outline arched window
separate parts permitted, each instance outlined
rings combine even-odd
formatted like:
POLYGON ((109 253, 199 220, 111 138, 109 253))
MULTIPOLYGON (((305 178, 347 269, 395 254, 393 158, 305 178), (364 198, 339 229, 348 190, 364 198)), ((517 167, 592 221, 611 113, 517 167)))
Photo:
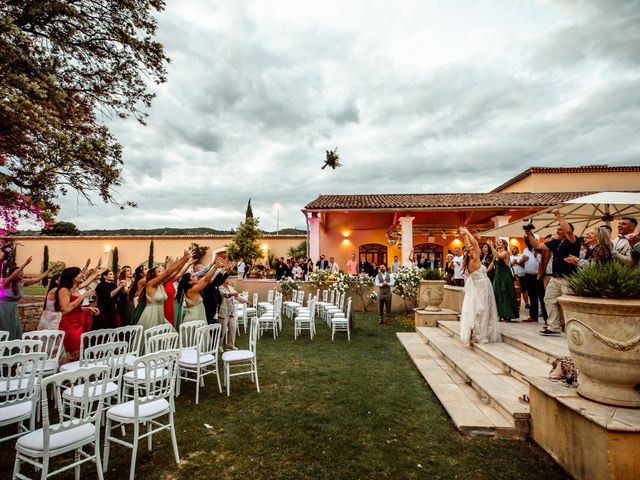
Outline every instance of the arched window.
POLYGON ((360 258, 364 257, 368 262, 376 266, 383 264, 387 265, 387 247, 381 244, 367 244, 359 246, 359 256, 360 258))
POLYGON ((420 255, 423 261, 429 258, 430 254, 434 254, 435 257, 438 261, 441 266, 443 265, 443 246, 433 243, 422 243, 424 244, 414 245, 414 260, 417 264, 418 260, 418 255, 420 255))

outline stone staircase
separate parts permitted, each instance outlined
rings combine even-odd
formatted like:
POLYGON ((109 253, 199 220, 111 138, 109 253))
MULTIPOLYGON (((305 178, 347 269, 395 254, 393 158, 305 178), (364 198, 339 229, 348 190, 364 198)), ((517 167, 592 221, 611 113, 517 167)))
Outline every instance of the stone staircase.
POLYGON ((552 360, 568 355, 565 337, 543 337, 538 334, 541 325, 528 323, 499 323, 503 342, 491 344, 474 344, 471 349, 464 346, 459 337, 459 322, 439 320, 436 327, 417 327, 415 332, 397 333, 398 337, 416 367, 427 382, 449 414, 453 422, 460 431, 471 436, 481 435, 520 439, 527 438, 530 428, 530 415, 529 406, 519 402, 518 397, 529 392, 528 378, 547 377, 552 360))

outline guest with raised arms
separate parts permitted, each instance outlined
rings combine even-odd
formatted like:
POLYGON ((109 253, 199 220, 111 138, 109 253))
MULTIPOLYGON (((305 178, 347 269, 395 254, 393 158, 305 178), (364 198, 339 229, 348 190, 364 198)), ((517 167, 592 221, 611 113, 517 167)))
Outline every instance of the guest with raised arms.
POLYGON ((496 247, 490 239, 487 243, 491 249, 494 257, 494 265, 495 273, 493 285, 494 293, 500 321, 510 322, 513 319, 519 318, 519 313, 517 305, 517 300, 510 263, 510 257, 508 249, 508 244, 506 240, 499 239, 496 247))
POLYGON ((20 339, 22 334, 18 310, 18 303, 24 293, 24 287, 38 283, 48 276, 49 269, 36 277, 28 278, 24 278, 24 268, 32 262, 32 257, 29 257, 21 266, 12 268, 7 277, 3 279, 0 291, 0 330, 9 331, 9 340, 20 339))
POLYGON ((210 283, 216 273, 217 268, 210 268, 202 278, 198 278, 194 273, 184 273, 181 277, 177 288, 176 299, 180 305, 184 299, 184 314, 183 318, 178 318, 174 325, 175 329, 179 329, 180 324, 188 321, 199 320, 207 321, 206 312, 201 294, 202 290, 210 283))
POLYGON ((473 342, 484 343, 495 342, 499 341, 498 313, 492 285, 486 273, 486 268, 481 261, 481 253, 480 248, 476 240, 465 227, 461 226, 460 231, 465 237, 466 250, 463 261, 462 270, 467 276, 464 288, 464 296, 460 318, 460 334, 462 342, 469 347, 473 342))
POLYGON ((185 251, 182 258, 168 266, 166 270, 161 266, 154 267, 148 270, 144 291, 141 295, 145 297, 143 301, 147 302, 137 324, 142 325, 145 330, 152 327, 166 323, 171 323, 165 318, 164 307, 164 303, 167 299, 167 295, 164 288, 164 283, 184 266, 189 260, 191 256, 189 252, 185 251))
POLYGON ((61 273, 56 294, 55 310, 61 313, 59 328, 65 332, 64 345, 66 356, 66 361, 77 361, 79 357, 81 334, 91 329, 92 315, 99 315, 99 309, 91 306, 83 306, 83 301, 95 295, 95 290, 86 290, 83 294, 79 291, 85 281, 84 275, 79 267, 68 267, 61 273))

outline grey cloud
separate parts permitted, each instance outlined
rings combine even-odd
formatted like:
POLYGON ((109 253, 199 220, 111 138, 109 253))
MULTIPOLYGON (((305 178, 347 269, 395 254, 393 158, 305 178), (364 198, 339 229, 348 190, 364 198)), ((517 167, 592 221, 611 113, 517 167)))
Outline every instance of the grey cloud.
MULTIPOLYGON (((387 20, 382 15, 377 26, 357 21, 327 22, 325 17, 302 24, 295 15, 287 17, 291 27, 283 30, 256 16, 252 2, 201 2, 196 4, 203 15, 223 15, 224 22, 197 22, 182 12, 182 2, 174 2, 160 19, 160 36, 173 60, 169 68, 169 82, 158 89, 146 128, 114 119, 108 123, 124 148, 126 181, 117 198, 137 201, 141 208, 123 214, 109 206, 76 206, 75 197, 64 198, 61 217, 87 227, 204 226, 231 228, 242 220, 248 196, 266 229, 275 229, 275 202, 281 203, 280 227, 305 225, 300 209, 320 193, 351 193, 487 191, 532 165, 637 164, 640 152, 640 63, 638 1, 537 4, 542 19, 529 35, 510 35, 504 48, 493 55, 460 55, 426 68, 411 59, 412 71, 397 66, 404 51, 413 48, 413 36, 429 29, 431 19, 380 33, 387 20), (204 222, 165 215, 173 209, 222 209, 227 215, 204 222), (321 169, 326 149, 338 146, 344 166, 335 171, 321 169), (388 50, 402 30, 408 37, 401 50, 388 50)), ((422 1, 412 5, 416 18, 424 14, 422 1)), ((461 40, 451 31, 451 42, 461 40)), ((501 28, 498 22, 484 28, 501 28)))

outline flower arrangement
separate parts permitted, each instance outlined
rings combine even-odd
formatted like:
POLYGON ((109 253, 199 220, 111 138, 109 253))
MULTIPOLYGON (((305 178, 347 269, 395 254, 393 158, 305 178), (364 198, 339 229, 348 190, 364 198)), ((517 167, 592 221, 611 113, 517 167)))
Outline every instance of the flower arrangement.
POLYGON ((317 270, 312 272, 309 276, 309 280, 316 282, 324 282, 329 281, 329 277, 332 275, 326 270, 317 270))
POLYGON ((340 274, 340 273, 336 275, 335 274, 336 278, 331 287, 331 289, 342 294, 346 292, 349 289, 348 280, 349 275, 340 274))
POLYGON ((285 299, 293 290, 297 290, 299 287, 298 283, 290 277, 287 277, 280 280, 279 283, 280 292, 282 293, 285 299))
POLYGON ((417 305, 420 286, 420 282, 424 277, 424 270, 411 266, 402 266, 395 276, 395 282, 393 286, 392 291, 403 299, 405 303, 405 308, 408 312, 417 305))

